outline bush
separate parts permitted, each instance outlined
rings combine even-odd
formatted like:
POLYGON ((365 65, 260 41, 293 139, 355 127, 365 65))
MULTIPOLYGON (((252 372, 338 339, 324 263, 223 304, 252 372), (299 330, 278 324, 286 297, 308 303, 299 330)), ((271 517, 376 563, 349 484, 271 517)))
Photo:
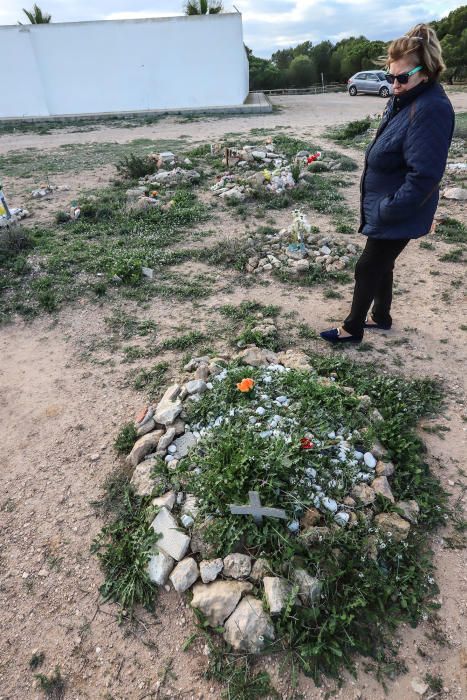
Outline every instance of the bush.
POLYGON ((117 171, 124 179, 131 180, 138 179, 154 173, 157 171, 157 165, 155 161, 147 156, 138 156, 134 154, 131 154, 122 158, 116 165, 117 171))
POLYGON ((371 121, 369 117, 364 118, 366 119, 352 121, 338 129, 333 132, 333 138, 337 141, 343 141, 350 140, 354 138, 367 132, 371 125, 371 121))
POLYGON ((131 450, 137 438, 137 433, 136 428, 133 422, 130 422, 123 426, 118 435, 114 443, 114 446, 117 452, 124 454, 128 454, 131 450))
POLYGON ((17 226, 13 226, 0 230, 0 264, 1 264, 17 256, 19 253, 32 247, 33 243, 28 231, 21 227, 17 226))

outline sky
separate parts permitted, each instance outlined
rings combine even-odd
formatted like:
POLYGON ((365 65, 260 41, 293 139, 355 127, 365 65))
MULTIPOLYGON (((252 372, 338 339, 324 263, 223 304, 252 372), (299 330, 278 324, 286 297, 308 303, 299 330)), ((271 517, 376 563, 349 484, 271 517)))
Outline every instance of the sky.
MULTIPOLYGON (((323 40, 330 40, 334 43, 346 37, 363 35, 370 39, 389 40, 405 33, 414 24, 441 18, 464 3, 435 0, 408 0, 398 7, 384 0, 266 0, 224 0, 225 11, 235 11, 234 6, 243 14, 244 41, 253 51, 255 55, 267 58, 277 49, 286 48, 308 40, 315 44, 323 40)), ((54 22, 65 22, 171 16, 183 14, 184 0, 36 0, 42 10, 51 14, 54 22)), ((0 0, 0 25, 15 24, 22 19, 22 7, 31 8, 35 0, 0 0)))

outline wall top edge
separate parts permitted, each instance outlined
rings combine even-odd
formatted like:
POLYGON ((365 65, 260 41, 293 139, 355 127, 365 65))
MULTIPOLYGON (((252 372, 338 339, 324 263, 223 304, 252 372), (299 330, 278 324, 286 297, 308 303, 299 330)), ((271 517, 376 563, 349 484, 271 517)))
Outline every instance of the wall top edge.
POLYGON ((89 25, 124 24, 132 24, 159 23, 171 21, 181 22, 218 21, 228 17, 230 18, 234 16, 241 17, 241 13, 237 12, 229 12, 210 15, 198 15, 190 16, 182 15, 158 17, 99 20, 92 20, 73 22, 55 22, 37 25, 31 24, 17 25, 19 24, 9 25, 0 25, 0 31, 34 31, 53 30, 54 27, 89 25))

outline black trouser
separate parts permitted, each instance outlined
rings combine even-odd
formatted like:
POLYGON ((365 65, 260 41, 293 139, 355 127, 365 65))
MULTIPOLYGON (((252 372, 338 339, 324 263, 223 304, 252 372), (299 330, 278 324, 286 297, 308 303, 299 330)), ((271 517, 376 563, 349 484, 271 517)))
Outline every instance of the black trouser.
POLYGON ((390 311, 392 299, 393 272, 395 260, 406 246, 410 239, 385 240, 368 237, 365 248, 355 266, 355 283, 353 299, 350 313, 343 323, 343 328, 350 334, 361 337, 363 333, 365 320, 373 301, 372 318, 376 323, 390 326, 392 322, 390 311))

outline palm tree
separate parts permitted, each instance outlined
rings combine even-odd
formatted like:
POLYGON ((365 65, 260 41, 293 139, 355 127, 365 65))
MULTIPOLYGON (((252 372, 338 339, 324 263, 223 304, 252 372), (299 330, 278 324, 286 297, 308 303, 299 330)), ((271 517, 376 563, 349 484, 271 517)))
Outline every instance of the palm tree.
MULTIPOLYGON (((42 11, 37 4, 34 4, 33 9, 29 11, 23 8, 23 11, 26 16, 31 24, 43 24, 51 22, 51 15, 42 12, 42 11)), ((18 24, 22 24, 20 21, 18 24)))
POLYGON ((185 7, 185 15, 196 15, 217 14, 223 11, 223 6, 221 0, 187 0, 185 7))

